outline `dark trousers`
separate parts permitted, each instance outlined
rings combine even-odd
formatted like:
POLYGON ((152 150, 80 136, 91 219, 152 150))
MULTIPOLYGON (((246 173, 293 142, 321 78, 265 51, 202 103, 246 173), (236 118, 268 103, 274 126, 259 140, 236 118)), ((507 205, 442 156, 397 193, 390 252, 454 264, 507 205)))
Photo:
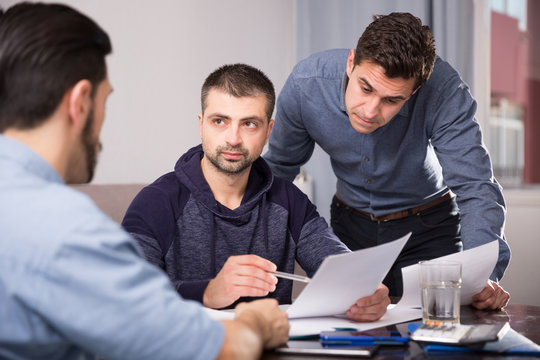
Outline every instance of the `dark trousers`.
POLYGON ((427 260, 457 252, 462 250, 460 231, 460 220, 459 209, 454 198, 429 208, 416 215, 412 215, 402 219, 384 222, 372 221, 369 216, 360 213, 338 199, 334 196, 331 206, 331 225, 335 234, 339 237, 344 244, 352 250, 356 250, 371 247, 395 240, 409 232, 413 233, 387 275, 383 282, 390 290, 390 296, 401 296, 403 291, 401 268, 414 264, 422 260, 427 260))

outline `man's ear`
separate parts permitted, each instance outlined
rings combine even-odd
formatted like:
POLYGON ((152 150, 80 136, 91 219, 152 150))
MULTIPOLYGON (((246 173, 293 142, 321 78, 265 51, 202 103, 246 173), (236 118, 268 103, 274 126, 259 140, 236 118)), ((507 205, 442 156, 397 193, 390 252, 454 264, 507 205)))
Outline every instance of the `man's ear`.
POLYGON ((347 70, 347 75, 349 78, 351 74, 354 67, 355 50, 353 49, 351 49, 347 59, 347 67, 346 72, 347 70))
POLYGON ((199 113, 198 116, 200 131, 200 136, 202 139, 202 128, 203 118, 203 114, 201 113, 199 113))
POLYGON ((274 123, 274 120, 272 119, 270 119, 268 126, 268 128, 266 138, 265 145, 266 145, 269 139, 269 137, 271 133, 274 123))
POLYGON ((85 125, 92 107, 92 85, 89 80, 83 79, 76 83, 71 90, 69 98, 68 111, 71 123, 74 126, 82 131, 85 125))

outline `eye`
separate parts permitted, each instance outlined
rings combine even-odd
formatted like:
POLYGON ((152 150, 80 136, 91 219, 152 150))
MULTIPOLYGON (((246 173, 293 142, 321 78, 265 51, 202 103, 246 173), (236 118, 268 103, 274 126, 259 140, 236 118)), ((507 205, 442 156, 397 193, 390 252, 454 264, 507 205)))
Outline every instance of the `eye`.
POLYGON ((389 104, 397 104, 398 102, 398 100, 394 99, 385 99, 384 101, 389 104))
POLYGON ((371 93, 372 91, 371 89, 363 86, 361 88, 364 93, 371 93))
POLYGON ((247 127, 251 129, 257 128, 257 124, 255 122, 251 121, 247 121, 243 124, 247 127))
POLYGON ((214 118, 212 121, 214 124, 219 125, 223 124, 224 122, 224 120, 220 118, 214 118))

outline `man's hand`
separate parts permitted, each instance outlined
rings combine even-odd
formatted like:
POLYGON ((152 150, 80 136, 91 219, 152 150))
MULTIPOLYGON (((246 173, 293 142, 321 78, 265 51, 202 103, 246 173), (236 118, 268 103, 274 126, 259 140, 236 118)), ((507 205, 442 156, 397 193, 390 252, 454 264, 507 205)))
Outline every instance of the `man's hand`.
POLYGON ((374 294, 358 299, 355 304, 352 305, 346 313, 347 317, 355 321, 365 321, 363 322, 375 321, 381 318, 385 313, 390 302, 390 300, 388 296, 389 292, 388 288, 384 285, 380 284, 374 294))
POLYGON ((268 272, 274 272, 277 267, 271 262, 256 255, 241 255, 229 257, 222 268, 214 279, 210 281, 203 295, 203 304, 208 307, 213 308, 222 308, 231 304, 239 298, 243 296, 257 297, 264 296, 276 289, 277 278, 268 272))
POLYGON ((286 343, 289 337, 289 333, 290 325, 288 319, 287 313, 279 308, 277 300, 273 299, 263 299, 245 303, 240 303, 235 309, 235 319, 246 322, 260 334, 263 341, 263 348, 270 349, 286 343))
POLYGON ((473 301, 472 306, 478 309, 483 310, 495 310, 504 308, 507 305, 510 298, 510 294, 503 289, 500 285, 493 281, 489 280, 481 292, 473 296, 473 301))
POLYGON ((225 339, 217 359, 236 359, 240 360, 247 359, 251 360, 260 358, 262 354, 263 349, 268 349, 276 347, 287 342, 290 325, 289 324, 286 312, 279 309, 276 299, 263 299, 246 303, 242 303, 237 306, 235 310, 235 320, 222 320, 225 327, 225 339))

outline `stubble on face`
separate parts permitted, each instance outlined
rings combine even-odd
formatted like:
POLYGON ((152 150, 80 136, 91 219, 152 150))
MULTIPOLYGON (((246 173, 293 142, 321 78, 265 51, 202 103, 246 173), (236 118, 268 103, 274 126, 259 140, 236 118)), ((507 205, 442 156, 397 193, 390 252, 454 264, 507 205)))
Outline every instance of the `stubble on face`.
POLYGON ((203 149, 205 156, 216 169, 221 172, 228 175, 238 175, 249 169, 256 159, 252 158, 248 150, 240 146, 218 146, 213 152, 203 144, 203 149), (235 152, 243 154, 239 160, 228 159, 221 154, 224 152, 235 152))
POLYGON ((103 147, 101 141, 97 140, 98 141, 90 139, 85 140, 84 144, 86 152, 86 178, 85 183, 90 183, 93 179, 97 165, 98 161, 98 156, 103 147))
POLYGON ((92 108, 89 112, 84 128, 80 136, 79 143, 75 152, 72 156, 68 170, 68 175, 66 178, 66 182, 72 184, 89 183, 93 179, 98 160, 98 155, 102 147, 99 137, 93 136, 94 130, 94 112, 92 108))

